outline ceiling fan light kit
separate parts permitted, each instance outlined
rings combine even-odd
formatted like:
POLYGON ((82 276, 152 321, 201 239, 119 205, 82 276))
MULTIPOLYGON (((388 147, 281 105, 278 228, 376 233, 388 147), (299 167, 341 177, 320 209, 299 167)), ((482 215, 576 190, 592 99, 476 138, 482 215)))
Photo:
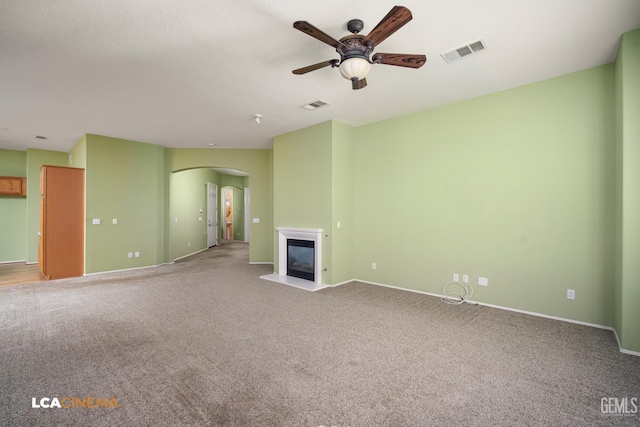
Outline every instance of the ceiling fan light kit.
POLYGON ((295 21, 293 27, 335 48, 341 58, 322 62, 294 70, 293 73, 299 75, 329 66, 333 68, 338 67, 341 74, 344 78, 351 81, 353 90, 361 89, 367 85, 366 79, 372 64, 382 64, 406 67, 416 69, 421 67, 426 61, 426 55, 417 55, 378 53, 370 58, 374 48, 412 19, 411 12, 405 6, 395 6, 367 36, 358 34, 364 27, 363 21, 354 18, 348 22, 347 27, 352 34, 337 40, 305 21, 295 21))
POLYGON ((340 74, 346 79, 351 81, 354 77, 356 80, 365 79, 370 70, 371 65, 366 59, 358 57, 353 57, 342 61, 339 67, 340 74))

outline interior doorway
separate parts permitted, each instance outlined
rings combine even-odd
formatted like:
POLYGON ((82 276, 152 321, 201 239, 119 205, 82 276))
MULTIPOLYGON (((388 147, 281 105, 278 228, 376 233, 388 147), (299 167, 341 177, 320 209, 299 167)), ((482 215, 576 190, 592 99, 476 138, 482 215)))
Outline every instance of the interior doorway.
POLYGON ((207 247, 212 247, 218 245, 218 215, 217 192, 217 185, 207 181, 206 187, 207 189, 207 247))
POLYGON ((223 191, 223 196, 224 204, 223 202, 224 210, 224 215, 223 219, 224 223, 224 240, 233 240, 234 236, 233 231, 233 189, 227 189, 223 191))

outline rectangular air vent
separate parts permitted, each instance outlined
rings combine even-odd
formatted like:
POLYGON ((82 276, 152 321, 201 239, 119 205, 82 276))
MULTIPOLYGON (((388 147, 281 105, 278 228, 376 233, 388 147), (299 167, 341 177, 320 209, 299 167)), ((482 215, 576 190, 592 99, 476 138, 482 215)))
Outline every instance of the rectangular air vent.
POLYGON ((316 101, 306 105, 303 105, 302 108, 304 108, 308 110, 314 110, 318 108, 330 104, 327 102, 322 100, 318 100, 316 101))
POLYGON ((462 46, 443 53, 441 53, 441 57, 448 63, 450 63, 471 55, 477 53, 486 49, 486 45, 483 40, 478 40, 462 46))

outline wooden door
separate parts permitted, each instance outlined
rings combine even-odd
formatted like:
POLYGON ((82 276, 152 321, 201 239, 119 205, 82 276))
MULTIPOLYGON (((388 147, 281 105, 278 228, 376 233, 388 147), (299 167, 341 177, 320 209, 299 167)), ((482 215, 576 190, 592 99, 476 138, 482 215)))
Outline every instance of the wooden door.
POLYGON ((41 233, 43 274, 52 279, 80 276, 84 274, 84 169, 48 166, 43 166, 41 173, 43 190, 41 217, 41 233))

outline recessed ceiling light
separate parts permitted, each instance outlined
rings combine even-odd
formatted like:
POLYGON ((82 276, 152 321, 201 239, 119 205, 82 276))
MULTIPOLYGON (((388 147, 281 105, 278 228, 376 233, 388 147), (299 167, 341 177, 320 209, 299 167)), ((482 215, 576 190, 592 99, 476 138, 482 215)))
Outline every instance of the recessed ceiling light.
POLYGON ((48 138, 49 137, 38 135, 37 135, 33 138, 36 139, 43 140, 47 140, 48 138))

